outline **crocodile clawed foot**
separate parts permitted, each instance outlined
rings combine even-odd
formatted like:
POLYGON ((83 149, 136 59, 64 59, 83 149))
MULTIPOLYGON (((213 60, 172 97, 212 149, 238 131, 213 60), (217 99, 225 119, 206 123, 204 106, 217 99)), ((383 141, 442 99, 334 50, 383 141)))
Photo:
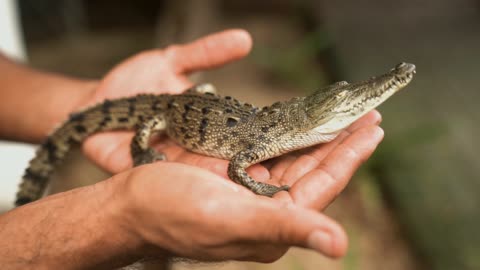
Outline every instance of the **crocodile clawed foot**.
POLYGON ((134 159, 133 157, 134 167, 138 166, 151 163, 158 161, 162 161, 166 160, 166 158, 165 154, 156 152, 152 149, 149 149, 141 153, 135 155, 134 159))
POLYGON ((277 186, 264 183, 258 183, 260 184, 258 188, 253 190, 256 194, 264 196, 272 197, 277 193, 281 191, 289 191, 290 187, 291 186, 285 185, 284 185, 280 187, 277 186))

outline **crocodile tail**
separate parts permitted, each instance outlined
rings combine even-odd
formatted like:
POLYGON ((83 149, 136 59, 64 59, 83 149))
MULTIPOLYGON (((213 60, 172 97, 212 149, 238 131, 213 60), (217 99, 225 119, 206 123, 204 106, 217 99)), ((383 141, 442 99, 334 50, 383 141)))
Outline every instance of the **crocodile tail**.
POLYGON ((17 207, 37 200, 42 197, 49 182, 50 177, 56 166, 62 162, 65 158, 72 146, 81 142, 93 133, 116 129, 133 129, 141 117, 154 113, 154 107, 147 104, 158 103, 160 109, 165 104, 164 99, 153 95, 142 95, 135 98, 125 98, 114 100, 108 100, 98 105, 86 109, 77 113, 71 114, 69 119, 57 128, 38 149, 35 156, 31 161, 23 176, 16 199, 15 204, 17 207), (132 106, 137 106, 137 108, 132 108, 132 106))
POLYGON ((73 144, 79 141, 79 136, 64 136, 64 134, 74 134, 75 123, 67 121, 64 125, 60 126, 38 149, 35 156, 31 161, 23 176, 19 189, 15 203, 17 207, 36 200, 42 197, 47 186, 51 175, 56 165, 62 161, 65 157, 73 144))
POLYGON ((47 139, 39 148, 36 153, 36 156, 31 160, 28 168, 26 169, 24 174, 16 196, 15 206, 17 207, 34 201, 42 197, 48 183, 49 178, 54 169, 55 163, 57 163, 63 158, 70 147, 70 145, 64 145, 62 148, 58 143, 51 139, 47 139))

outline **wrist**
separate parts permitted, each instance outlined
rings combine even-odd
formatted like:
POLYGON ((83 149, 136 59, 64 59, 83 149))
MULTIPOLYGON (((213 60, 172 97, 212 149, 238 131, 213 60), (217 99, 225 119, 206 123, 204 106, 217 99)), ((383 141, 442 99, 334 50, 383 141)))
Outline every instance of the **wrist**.
POLYGON ((49 132, 62 121, 66 120, 70 112, 77 110, 92 96, 97 86, 98 82, 94 80, 79 79, 71 77, 47 72, 37 71, 26 66, 9 61, 0 57, 0 71, 3 73, 0 77, 0 95, 4 104, 0 107, 0 138, 30 142, 39 142, 45 139, 49 132))
MULTIPOLYGON (((92 218, 92 229, 103 228, 99 234, 99 238, 96 242, 100 245, 104 245, 103 252, 103 258, 99 258, 98 262, 101 262, 99 269, 103 269, 105 265, 109 265, 121 266, 135 262, 143 258, 145 254, 142 252, 146 249, 147 244, 141 236, 137 233, 135 225, 131 218, 132 217, 129 197, 125 191, 125 182, 129 172, 125 172, 114 176, 102 182, 95 185, 100 187, 94 189, 101 189, 102 194, 90 210, 99 209, 98 213, 92 218)), ((88 249, 92 254, 96 253, 93 249, 88 249)))
POLYGON ((82 109, 88 106, 88 102, 92 97, 99 83, 95 80, 89 80, 72 78, 59 76, 57 82, 52 82, 47 86, 52 93, 52 98, 45 101, 45 106, 47 110, 45 113, 48 119, 47 128, 43 130, 43 134, 41 134, 41 141, 57 126, 68 119, 69 114, 82 109))
MULTIPOLYGON (((129 235, 129 241, 131 246, 136 247, 132 250, 132 254, 140 258, 149 257, 154 257, 158 259, 166 259, 170 254, 160 243, 163 243, 156 233, 156 236, 151 235, 151 230, 158 231, 151 226, 158 227, 158 221, 165 220, 158 217, 157 213, 148 213, 148 209, 151 209, 149 202, 145 201, 145 195, 149 192, 146 185, 142 184, 142 179, 145 179, 144 170, 134 169, 114 176, 108 181, 115 181, 115 190, 113 193, 120 198, 110 209, 117 209, 109 212, 114 213, 121 213, 121 215, 112 215, 122 234, 129 235), (153 237, 156 241, 151 241, 153 237)), ((160 204, 158 208, 162 207, 160 204)))
POLYGON ((0 265, 10 269, 22 269, 34 266, 39 269, 52 269, 56 268, 69 269, 103 269, 126 265, 135 262, 143 256, 138 252, 144 245, 140 238, 133 233, 126 219, 124 211, 126 204, 122 203, 122 194, 118 192, 121 182, 121 177, 115 177, 97 184, 50 196, 38 201, 13 210, 0 217, 0 244, 3 248, 0 252, 0 265))

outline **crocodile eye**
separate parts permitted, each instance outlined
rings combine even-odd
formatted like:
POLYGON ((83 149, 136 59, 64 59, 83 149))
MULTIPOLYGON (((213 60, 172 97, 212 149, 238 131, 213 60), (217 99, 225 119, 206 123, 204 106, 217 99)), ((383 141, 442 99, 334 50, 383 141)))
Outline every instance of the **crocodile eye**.
POLYGON ((238 120, 230 117, 227 118, 227 123, 226 123, 228 127, 232 127, 236 125, 238 122, 238 120))

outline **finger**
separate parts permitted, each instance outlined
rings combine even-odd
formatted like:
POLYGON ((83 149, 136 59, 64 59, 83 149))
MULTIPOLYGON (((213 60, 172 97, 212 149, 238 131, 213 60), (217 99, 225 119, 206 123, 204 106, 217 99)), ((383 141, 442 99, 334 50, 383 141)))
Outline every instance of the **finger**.
POLYGON ((317 209, 323 209, 331 202, 346 185, 360 165, 366 161, 371 155, 383 138, 383 130, 377 126, 369 126, 356 131, 343 142, 340 144, 321 162, 317 168, 311 171, 301 178, 292 188, 290 192, 296 203, 302 206, 317 209))
POLYGON ((88 138, 82 145, 82 149, 84 154, 102 168, 111 173, 118 173, 132 167, 132 160, 130 154, 130 143, 133 136, 133 132, 121 131, 116 131, 114 132, 108 132, 95 134, 88 138))
POLYGON ((382 116, 379 111, 375 110, 373 110, 363 116, 359 119, 352 123, 346 130, 350 133, 351 133, 360 128, 370 125, 378 125, 380 124, 382 120, 382 116))
POLYGON ((295 161, 299 158, 295 155, 288 154, 278 158, 278 161, 271 167, 270 172, 272 176, 272 178, 277 179, 280 183, 286 171, 293 163, 294 165, 295 161))
MULTIPOLYGON (((335 140, 326 144, 311 148, 305 151, 302 151, 303 154, 294 162, 290 164, 290 166, 286 167, 279 179, 281 184, 286 185, 291 185, 299 179, 319 165, 322 160, 339 144, 343 142, 348 136, 356 130, 371 125, 378 125, 381 121, 381 116, 378 111, 374 110, 356 121, 345 130, 340 133, 335 140)), ((282 164, 278 165, 282 167, 282 164)))
POLYGON ((377 110, 373 110, 362 117, 353 123, 339 134, 336 139, 328 143, 323 144, 318 147, 314 147, 305 149, 300 151, 301 153, 306 154, 312 155, 315 159, 319 160, 323 160, 337 145, 341 143, 350 135, 357 130, 361 129, 361 128, 373 125, 379 125, 382 119, 381 115, 377 110))
POLYGON ((165 54, 170 61, 177 74, 193 72, 194 71, 213 68, 244 57, 250 52, 252 45, 252 39, 247 31, 238 29, 234 29, 221 32, 210 35, 185 45, 176 45, 169 47, 165 50, 165 54))
POLYGON ((252 211, 240 218, 240 224, 248 224, 248 232, 244 237, 253 241, 263 242, 281 245, 291 245, 313 249, 326 255, 332 257, 339 257, 345 254, 347 247, 347 237, 343 229, 336 222, 322 214, 317 212, 290 204, 271 203, 272 201, 263 198, 255 201, 255 206, 251 207, 252 211))

